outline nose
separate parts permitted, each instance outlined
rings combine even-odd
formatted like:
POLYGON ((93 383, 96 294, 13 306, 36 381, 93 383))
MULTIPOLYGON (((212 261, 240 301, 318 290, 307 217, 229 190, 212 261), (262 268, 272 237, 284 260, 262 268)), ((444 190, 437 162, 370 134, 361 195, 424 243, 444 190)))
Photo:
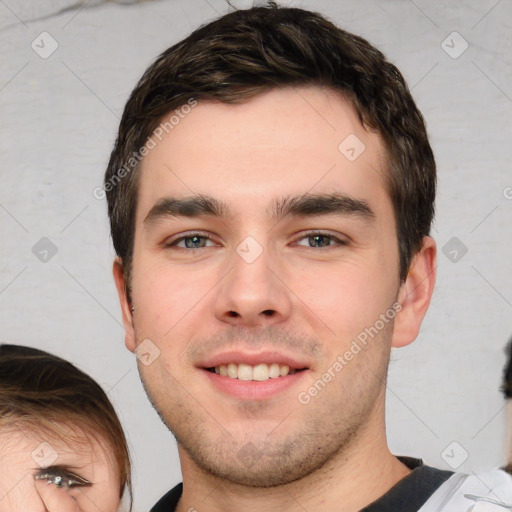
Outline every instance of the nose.
POLYGON ((255 260, 245 259, 243 253, 233 253, 232 267, 218 286, 213 301, 214 315, 220 321, 228 324, 246 327, 275 325, 289 318, 292 308, 291 291, 287 288, 277 260, 264 250, 255 260))

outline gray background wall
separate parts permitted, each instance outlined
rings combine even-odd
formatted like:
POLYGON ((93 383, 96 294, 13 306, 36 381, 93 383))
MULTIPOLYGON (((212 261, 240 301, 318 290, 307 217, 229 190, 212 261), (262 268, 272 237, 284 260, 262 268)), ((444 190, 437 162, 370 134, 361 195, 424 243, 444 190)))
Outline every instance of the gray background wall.
MULTIPOLYGON (((131 2, 1 0, 0 5, 0 97, 1 113, 0 136, 0 342, 27 344, 53 351, 76 363, 104 386, 119 412, 129 438, 135 469, 135 511, 146 511, 158 496, 181 479, 174 439, 151 408, 140 385, 134 356, 124 348, 120 313, 111 273, 112 249, 108 230, 105 201, 94 198, 93 189, 100 185, 124 103, 138 78, 156 55, 201 24, 228 10, 224 0, 182 0, 131 2)), ((393 351, 388 388, 388 437, 394 453, 421 456, 431 465, 468 471, 480 471, 504 463, 505 404, 498 391, 504 360, 503 348, 512 330, 512 247, 509 230, 512 223, 511 123, 512 103, 512 6, 510 0, 474 0, 462 2, 411 0, 318 1, 286 2, 321 12, 344 28, 359 33, 381 48, 402 70, 427 121, 439 168, 439 191, 434 235, 440 247, 437 290, 420 336, 412 346, 393 351)), ((231 2, 245 7, 252 2, 231 2)))

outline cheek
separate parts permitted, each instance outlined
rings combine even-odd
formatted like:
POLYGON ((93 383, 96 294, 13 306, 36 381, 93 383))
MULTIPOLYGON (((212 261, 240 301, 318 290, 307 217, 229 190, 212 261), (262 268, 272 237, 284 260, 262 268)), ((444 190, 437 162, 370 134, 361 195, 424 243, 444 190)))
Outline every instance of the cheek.
MULTIPOLYGON (((136 320, 139 328, 149 331, 146 335, 152 332, 160 336, 164 335, 180 323, 202 310, 208 302, 207 292, 215 285, 215 274, 210 267, 203 266, 185 265, 181 267, 172 266, 164 261, 142 270, 143 274, 133 277, 133 295, 137 310, 136 320)), ((139 268, 143 268, 143 264, 139 268)))
POLYGON ((82 512, 96 512, 99 510, 106 512, 118 512, 121 501, 119 497, 120 481, 117 470, 113 467, 111 462, 107 461, 104 453, 99 454, 96 449, 93 456, 100 461, 92 465, 92 474, 90 480, 94 482, 91 487, 80 488, 71 490, 70 493, 76 500, 82 512))
POLYGON ((120 504, 119 493, 119 483, 95 483, 91 489, 80 491, 74 491, 70 494, 76 499, 81 511, 86 512, 96 512, 99 510, 106 512, 118 512, 120 504))
POLYGON ((294 291, 308 309, 318 317, 329 331, 336 336, 347 339, 357 335, 363 329, 371 325, 392 305, 398 286, 398 269, 395 276, 388 268, 374 257, 367 259, 360 258, 344 261, 342 265, 317 265, 295 277, 294 291))

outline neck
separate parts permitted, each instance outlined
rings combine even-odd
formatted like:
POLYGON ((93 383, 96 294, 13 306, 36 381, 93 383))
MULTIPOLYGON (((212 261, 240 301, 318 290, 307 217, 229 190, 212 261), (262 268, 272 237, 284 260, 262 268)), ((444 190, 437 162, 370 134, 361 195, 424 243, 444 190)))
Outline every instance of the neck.
POLYGON ((382 412, 382 421, 370 428, 362 429, 349 445, 340 453, 336 454, 324 467, 295 482, 272 488, 256 488, 239 485, 206 473, 198 468, 181 446, 179 448, 183 477, 183 494, 177 509, 178 512, 200 511, 205 512, 254 512, 264 510, 280 510, 284 512, 311 510, 318 512, 326 512, 334 510, 341 512, 355 512, 376 500, 408 474, 410 470, 390 453, 386 440, 384 422, 382 412))

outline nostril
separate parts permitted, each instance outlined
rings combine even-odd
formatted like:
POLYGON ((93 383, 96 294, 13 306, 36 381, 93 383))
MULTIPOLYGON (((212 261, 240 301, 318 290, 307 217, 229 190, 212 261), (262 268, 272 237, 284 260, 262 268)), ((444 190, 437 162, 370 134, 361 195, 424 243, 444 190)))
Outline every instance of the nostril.
MULTIPOLYGON (((242 316, 243 315, 235 311, 231 310, 226 313, 230 318, 241 318, 242 316)), ((275 310, 265 310, 259 314, 269 317, 275 316, 276 312, 275 310)))

